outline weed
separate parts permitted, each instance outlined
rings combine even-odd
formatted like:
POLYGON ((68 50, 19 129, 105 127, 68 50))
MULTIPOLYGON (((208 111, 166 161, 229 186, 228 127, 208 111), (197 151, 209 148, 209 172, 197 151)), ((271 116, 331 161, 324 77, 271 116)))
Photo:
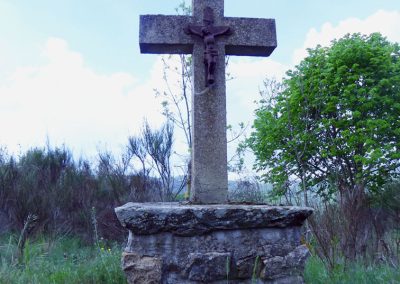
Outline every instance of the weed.
POLYGON ((258 276, 257 273, 259 268, 258 265, 259 267, 260 256, 257 256, 255 259, 255 261, 252 274, 252 283, 255 284, 257 280, 258 276))
POLYGON ((231 260, 230 256, 227 256, 226 261, 226 282, 229 283, 230 266, 231 260))

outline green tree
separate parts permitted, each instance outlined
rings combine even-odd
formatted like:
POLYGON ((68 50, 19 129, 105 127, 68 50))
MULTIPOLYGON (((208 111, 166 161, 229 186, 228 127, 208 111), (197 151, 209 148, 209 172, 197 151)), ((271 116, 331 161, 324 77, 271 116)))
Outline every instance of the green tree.
POLYGON ((284 87, 268 99, 263 101, 257 110, 253 133, 247 142, 256 155, 256 169, 263 172, 263 180, 274 183, 277 194, 284 194, 288 181, 295 179, 300 182, 300 191, 313 190, 326 197, 338 192, 341 196, 358 192, 376 191, 386 182, 399 173, 400 159, 400 49, 398 43, 391 43, 380 34, 375 33, 368 36, 358 34, 348 35, 341 39, 333 41, 330 47, 318 47, 308 50, 309 54, 295 69, 287 72, 287 77, 284 81, 284 87))
POLYGON ((308 205, 308 192, 314 192, 330 201, 324 203, 324 212, 316 212, 308 223, 318 244, 316 251, 328 263, 330 268, 335 267, 336 247, 346 261, 365 255, 372 224, 376 217, 370 209, 369 198, 372 193, 383 193, 382 186, 399 175, 400 161, 400 49, 398 44, 391 43, 379 34, 364 35, 354 34, 332 42, 330 47, 318 47, 309 50, 309 55, 294 70, 288 71, 282 87, 277 86, 272 95, 262 101, 256 113, 253 133, 247 141, 256 156, 255 168, 262 172, 264 180, 273 183, 276 196, 280 196, 294 190, 302 191, 304 204, 308 205), (332 208, 339 213, 333 217, 326 208, 332 208), (319 220, 317 215, 326 216, 319 220), (335 217, 338 221, 332 222, 335 217))

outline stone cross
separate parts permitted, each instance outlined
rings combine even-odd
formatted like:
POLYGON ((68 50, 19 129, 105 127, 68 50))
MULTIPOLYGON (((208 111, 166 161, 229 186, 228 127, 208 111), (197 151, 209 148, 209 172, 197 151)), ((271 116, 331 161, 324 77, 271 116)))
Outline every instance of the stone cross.
POLYGON ((227 166, 227 141, 225 62, 225 55, 252 56, 269 56, 277 46, 275 20, 269 19, 224 17, 224 0, 192 0, 193 16, 144 15, 140 16, 140 49, 142 53, 165 54, 192 54, 193 72, 192 121, 193 134, 191 195, 190 199, 194 203, 202 203, 206 204, 227 202, 228 183, 227 166))

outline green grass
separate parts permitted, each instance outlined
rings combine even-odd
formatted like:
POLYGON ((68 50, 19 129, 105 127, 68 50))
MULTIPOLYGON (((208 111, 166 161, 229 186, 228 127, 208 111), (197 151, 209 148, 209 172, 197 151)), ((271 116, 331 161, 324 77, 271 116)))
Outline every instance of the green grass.
POLYGON ((41 283, 39 284, 53 283, 127 283, 120 266, 121 250, 117 245, 108 246, 104 245, 100 245, 100 247, 83 245, 79 240, 71 238, 62 239, 58 239, 54 241, 44 238, 37 240, 33 243, 27 243, 24 252, 24 256, 21 262, 17 264, 16 257, 16 240, 13 236, 0 239, 0 284, 17 283, 41 283))
POLYGON ((306 265, 304 277, 307 284, 349 284, 395 284, 400 283, 400 270, 387 265, 380 265, 368 266, 366 267, 360 264, 354 264, 349 266, 351 267, 345 270, 340 265, 331 273, 328 272, 318 257, 310 257, 306 265))

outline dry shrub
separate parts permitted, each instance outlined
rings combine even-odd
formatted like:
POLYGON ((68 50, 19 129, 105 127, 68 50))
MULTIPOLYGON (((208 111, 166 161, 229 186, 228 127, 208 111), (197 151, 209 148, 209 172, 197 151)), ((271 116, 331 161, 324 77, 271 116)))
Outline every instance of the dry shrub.
POLYGON ((262 189, 258 181, 253 177, 246 177, 242 178, 235 182, 235 186, 229 191, 229 202, 248 203, 265 203, 265 193, 262 189))
POLYGON ((375 195, 367 194, 364 189, 358 188, 350 193, 346 192, 338 196, 339 201, 314 199, 311 200, 309 205, 315 209, 314 213, 308 220, 308 226, 312 233, 314 241, 313 249, 329 269, 333 270, 337 267, 346 267, 349 262, 359 261, 366 264, 381 262, 385 262, 397 268, 399 260, 399 249, 400 237, 398 233, 400 229, 400 203, 394 202, 390 204, 384 201, 387 200, 394 201, 400 198, 399 183, 387 185, 380 194, 375 195))
MULTIPOLYGON (((115 239, 123 237, 122 229, 116 217, 113 209, 129 201, 151 201, 153 192, 144 192, 140 185, 146 184, 149 189, 157 182, 149 177, 145 182, 142 175, 127 167, 122 170, 121 166, 109 154, 107 159, 100 159, 97 168, 93 168, 87 160, 74 161, 71 152, 65 148, 36 148, 29 150, 18 158, 8 155, 4 149, 0 153, 0 193, 1 223, 6 224, 8 231, 20 232, 24 225, 24 222, 29 214, 34 214, 38 216, 35 232, 40 233, 61 235, 68 234, 76 235, 88 240, 93 239, 93 231, 91 219, 91 209, 96 208, 99 224, 99 232, 101 236, 115 239)), ((102 153, 101 157, 107 156, 102 153)))

